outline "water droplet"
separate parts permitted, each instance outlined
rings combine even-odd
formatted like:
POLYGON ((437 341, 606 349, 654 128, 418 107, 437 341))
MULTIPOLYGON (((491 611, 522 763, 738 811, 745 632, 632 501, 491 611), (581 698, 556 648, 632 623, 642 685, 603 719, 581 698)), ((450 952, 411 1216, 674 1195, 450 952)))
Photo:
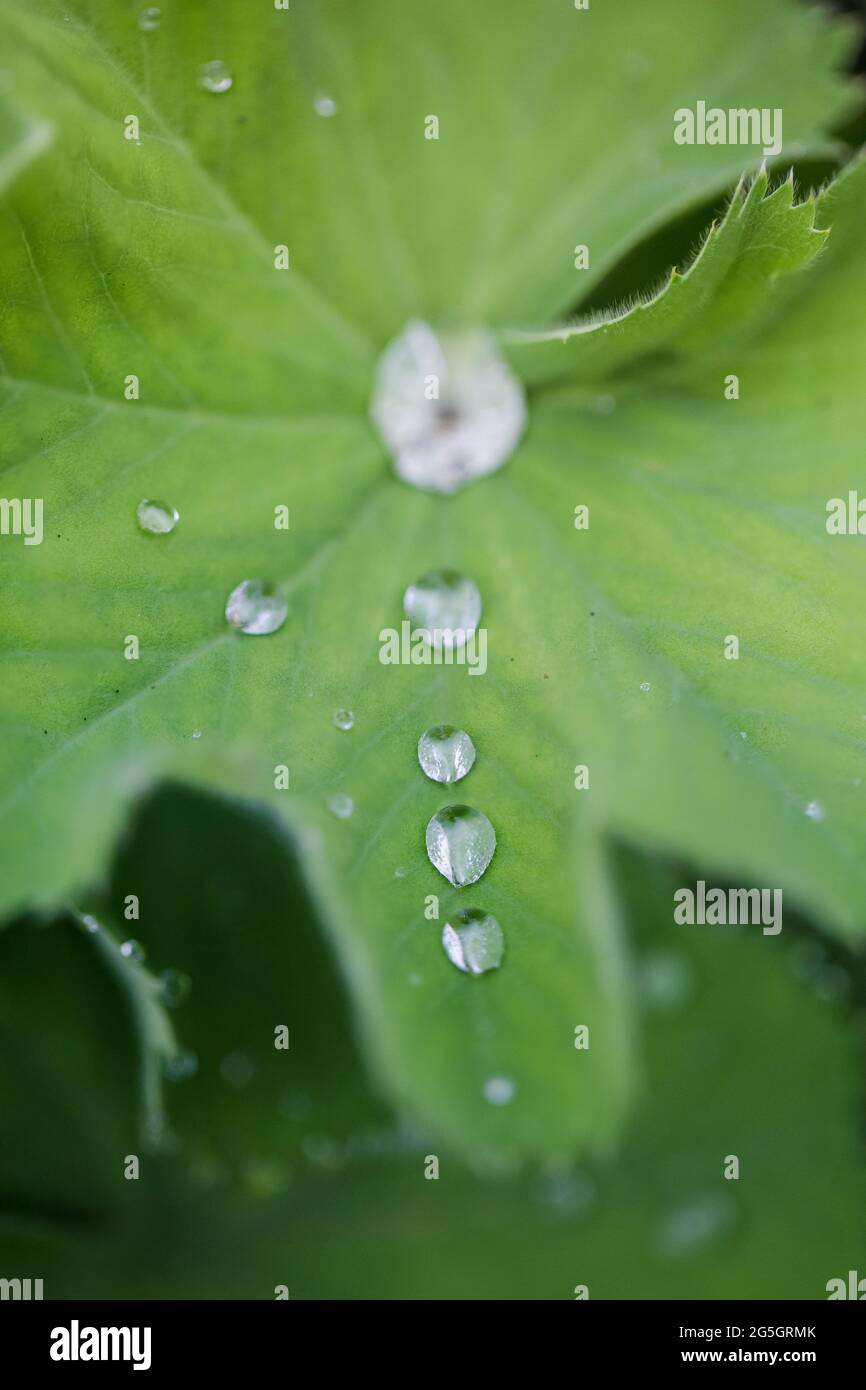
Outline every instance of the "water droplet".
POLYGON ((808 803, 804 810, 805 816, 814 822, 820 822, 825 819, 826 814, 822 806, 819 802, 813 800, 808 803))
POLYGON ((354 802, 352 798, 345 794, 336 794, 328 799, 328 809, 339 819, 347 819, 351 817, 354 811, 354 802))
POLYGON ((449 568, 427 572, 407 587, 403 600, 404 613, 417 628, 424 629, 429 636, 428 640, 437 648, 461 649, 477 628, 481 612, 481 597, 477 585, 470 579, 449 568))
POLYGON ((86 930, 92 934, 98 933, 100 929, 100 925, 96 918, 90 914, 83 914, 81 920, 86 930))
POLYGON ((439 336, 425 322, 413 321, 386 348, 379 361, 370 413, 393 457, 396 474, 412 485, 448 494, 503 465, 513 451, 526 423, 526 408, 522 385, 503 359, 492 335, 478 330, 439 336))
POLYGON ((328 118, 334 116, 337 112, 338 108, 334 99, 327 95, 319 95, 314 102, 314 109, 317 115, 328 118))
POLYGON ((231 626, 248 635, 264 635, 272 633, 281 627, 287 615, 288 607, 286 600, 270 586, 258 580, 245 580, 230 593, 224 615, 231 626))
POLYGON ((426 846, 429 859, 435 868, 455 887, 467 886, 479 880, 491 861, 496 845, 496 836, 492 824, 484 814, 467 805, 453 805, 442 808, 429 821, 426 832, 426 846))
POLYGON ((146 32, 152 32, 159 28, 161 21, 161 10, 157 7, 147 7, 140 12, 138 20, 138 26, 141 31, 146 32))
POLYGON ((224 62, 218 59, 207 62, 200 67, 198 81, 198 85, 205 90, 212 93, 219 94, 229 90, 233 84, 233 79, 224 62))
POLYGON ((583 1173, 573 1169, 552 1168, 539 1176, 532 1186, 531 1195, 538 1204, 559 1215, 574 1215, 589 1209, 595 1201, 597 1194, 595 1184, 583 1173))
POLYGON ((721 1193, 698 1198, 669 1212, 658 1225, 654 1241, 655 1247, 660 1255, 670 1258, 686 1256, 728 1231, 735 1223, 738 1212, 737 1203, 730 1194, 721 1193))
POLYGON ((421 768, 430 780, 442 783, 457 782, 467 775, 474 763, 476 754, 473 742, 468 734, 449 725, 439 725, 430 729, 421 736, 418 745, 418 757, 421 768))
POLYGON ((404 879, 407 875, 407 869, 403 866, 398 866, 394 872, 394 877, 398 879, 404 879))
POLYGON ((442 945, 449 959, 460 971, 477 975, 498 968, 501 964, 504 952, 504 942, 501 927, 493 916, 479 909, 472 908, 457 912, 442 930, 442 945))
POLYGON ((189 994, 191 986, 190 977, 172 967, 162 971, 159 978, 160 984, 160 995, 164 1004, 173 1008, 179 1006, 189 994))
POLYGON ((167 1080, 176 1082, 188 1079, 197 1073, 198 1067, 198 1059, 196 1054, 189 1050, 181 1049, 164 1060, 163 1073, 167 1080))
POLYGON ((179 519, 179 513, 173 506, 159 501, 146 499, 139 502, 136 512, 138 523, 141 530, 151 535, 163 535, 171 533, 174 529, 179 519))
POLYGON ((645 693, 651 691, 651 683, 645 681, 640 684, 640 690, 645 693))
POLYGON ((616 399, 613 395, 607 394, 600 394, 595 401, 595 408, 598 414, 607 415, 612 414, 616 407, 616 399))
POLYGON ((234 1052, 224 1056, 220 1063, 220 1073, 223 1079, 231 1085, 237 1088, 243 1088, 251 1082, 256 1072, 255 1062, 246 1054, 242 1052, 234 1052))
POLYGON ((121 944, 119 949, 122 956, 136 963, 143 963, 146 958, 146 953, 140 942, 134 939, 129 939, 121 944))
POLYGON ((335 712, 333 718, 333 722, 336 728, 346 731, 351 730, 354 725, 354 713, 350 710, 340 709, 335 712))
POLYGON ((191 735, 194 740, 199 740, 202 736, 202 731, 198 729, 193 731, 191 735))
POLYGON ((483 1096, 489 1103, 499 1106, 510 1103, 514 1096, 516 1088, 514 1082, 508 1077, 492 1077, 485 1081, 483 1088, 483 1096))
POLYGON ((667 1012, 683 1006, 688 1000, 692 992, 692 973, 688 962, 684 957, 671 953, 660 951, 645 958, 640 971, 640 987, 642 996, 649 1007, 661 1012, 667 1012))

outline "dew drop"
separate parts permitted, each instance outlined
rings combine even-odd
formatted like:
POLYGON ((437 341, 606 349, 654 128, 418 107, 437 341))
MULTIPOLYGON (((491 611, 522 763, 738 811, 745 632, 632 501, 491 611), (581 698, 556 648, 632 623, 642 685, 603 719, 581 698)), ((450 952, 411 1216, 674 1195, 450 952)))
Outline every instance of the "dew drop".
POLYGON ((231 626, 247 635, 266 635, 278 630, 284 622, 288 611, 287 601, 272 587, 259 580, 245 580, 232 591, 226 603, 225 616, 231 626))
POLYGON ((190 992, 191 984, 190 977, 172 967, 162 971, 159 978, 160 994, 163 1004, 173 1008, 179 1006, 186 998, 190 992))
POLYGON ((473 742, 468 734, 449 725, 439 725, 428 730, 420 738, 417 751, 420 765, 427 777, 439 783, 454 783, 466 776, 473 766, 476 754, 473 742))
POLYGON ((504 942, 501 927, 494 917, 479 908, 458 911, 442 930, 442 945, 449 959, 460 971, 478 975, 497 968, 501 965, 504 952, 504 942))
POLYGON ((651 683, 645 681, 640 684, 640 690, 645 693, 651 691, 651 683))
POLYGON ((198 1067, 198 1057, 193 1051, 181 1049, 165 1059, 163 1066, 163 1073, 167 1080, 177 1082, 188 1079, 196 1074, 198 1067))
POLYGON ((574 1169, 552 1168, 540 1174, 532 1186, 531 1196, 538 1204, 559 1216, 574 1215, 589 1210, 596 1200, 597 1193, 595 1185, 588 1176, 574 1169))
POLYGON ((354 725, 354 715, 351 710, 339 709, 334 714, 333 719, 333 723, 336 728, 344 731, 348 731, 352 729, 354 725))
POLYGON ((201 65, 199 70, 198 85, 206 91, 216 94, 220 94, 229 90, 233 84, 233 79, 223 60, 216 59, 201 65))
POLYGON ((171 533, 174 529, 179 519, 179 512, 172 506, 160 501, 144 499, 139 503, 136 512, 139 527, 144 532, 154 535, 163 535, 171 533))
POLYGON ((435 868, 455 887, 467 886, 479 880, 491 861, 496 845, 495 831, 489 819, 480 811, 465 805, 452 805, 440 809, 429 821, 426 832, 426 846, 429 859, 435 868))
POLYGON ((428 641, 438 649, 461 649, 476 630, 481 615, 481 597, 477 585, 470 579, 451 569, 440 569, 426 573, 407 587, 403 600, 404 612, 413 624, 426 632, 428 641))
POLYGON ((648 956, 642 963, 639 978, 641 994, 648 1007, 659 1012, 669 1012, 684 1006, 688 1001, 693 991, 692 973, 688 961, 675 953, 659 951, 648 956))
POLYGON ((328 809, 339 819, 344 820, 350 818, 354 811, 354 802, 352 798, 345 794, 336 794, 328 799, 328 809))
POLYGON ((86 930, 92 934, 97 934, 100 930, 100 925, 96 918, 90 914, 83 914, 81 920, 86 930))
POLYGON ((195 740, 199 740, 202 736, 202 731, 198 729, 193 731, 191 737, 195 740))
POLYGON ((654 1243, 658 1254, 668 1258, 677 1258, 687 1256, 729 1231, 736 1222, 738 1211, 737 1203, 731 1195, 722 1193, 698 1198, 673 1210, 664 1217, 657 1229, 654 1243))
POLYGON ((151 32, 157 30, 160 26, 162 16, 161 11, 158 7, 147 7, 140 12, 138 19, 138 27, 143 32, 151 32))
POLYGON ((121 944, 119 949, 122 956, 127 959, 139 964, 143 963, 146 958, 146 953, 141 943, 134 939, 129 939, 121 944))
POLYGON ((525 426, 526 410, 522 386, 503 359, 492 335, 478 330, 439 336, 426 322, 412 321, 385 349, 379 361, 370 413, 392 456, 397 474, 409 484, 447 494, 503 465, 509 458, 525 426))
POLYGON ((223 1079, 236 1088, 243 1088, 251 1082, 256 1072, 255 1062, 246 1054, 242 1052, 233 1052, 223 1057, 220 1063, 220 1073, 223 1079))
POLYGON ((499 1106, 510 1103, 514 1096, 516 1088, 514 1082, 508 1077, 493 1077, 486 1080, 483 1087, 484 1098, 491 1104, 499 1106))
POLYGON ((398 866, 394 871, 394 877, 397 879, 404 879, 407 875, 407 870, 405 866, 398 866))
POLYGON ((822 822, 826 816, 824 809, 819 802, 813 800, 808 803, 804 809, 805 816, 814 822, 822 822))
POLYGON ((319 95, 314 102, 314 109, 317 115, 327 118, 335 115, 338 109, 336 103, 333 98, 327 95, 319 95))

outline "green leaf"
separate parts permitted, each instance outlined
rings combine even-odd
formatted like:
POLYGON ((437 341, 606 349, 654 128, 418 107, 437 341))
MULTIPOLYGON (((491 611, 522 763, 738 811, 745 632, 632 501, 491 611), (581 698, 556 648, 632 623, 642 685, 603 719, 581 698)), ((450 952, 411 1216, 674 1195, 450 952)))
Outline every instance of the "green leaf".
POLYGON ((302 853, 309 887, 349 982, 367 1054, 387 1092, 465 1151, 510 1156, 610 1146, 621 1131, 634 1082, 619 901, 608 863, 613 835, 679 852, 715 870, 782 884, 826 920, 853 931, 865 897, 851 756, 862 755, 860 606, 856 556, 822 531, 827 432, 849 477, 860 420, 862 278, 850 260, 856 221, 840 206, 840 249, 817 267, 807 317, 844 327, 847 355, 828 375, 797 321, 733 364, 752 393, 724 403, 718 373, 665 387, 642 382, 605 417, 577 398, 531 398, 527 441, 504 471, 446 501, 399 485, 365 416, 376 353, 411 314, 500 325, 561 313, 646 232, 736 180, 752 151, 673 144, 672 111, 714 89, 724 103, 783 106, 788 149, 813 148, 849 107, 845 84, 832 73, 849 33, 792 4, 711 6, 653 68, 658 36, 679 7, 577 13, 566 6, 350 4, 248 10, 165 5, 159 31, 141 35, 127 13, 83 3, 34 9, 9 0, 0 21, 20 52, 20 92, 58 131, 52 152, 15 182, 0 217, 5 302, 1 333, 4 489, 46 501, 44 544, 2 538, 4 614, 3 741, 0 768, 4 908, 57 899, 98 877, 131 800, 167 771, 276 806, 302 853), (479 582, 491 644, 488 675, 380 665, 378 632, 399 622, 406 583, 446 563, 479 582), (424 855, 424 825, 448 798, 421 774, 414 753, 420 731, 444 719, 470 729, 479 753, 464 795, 493 819, 499 844, 490 870, 472 893, 447 892, 424 855), (496 913, 507 940, 504 968, 481 981, 458 976, 440 949, 441 924, 458 901, 496 913), (242 578, 282 582, 291 608, 280 633, 256 640, 226 628, 224 600, 242 578), (136 530, 135 505, 162 496, 181 512, 176 532, 157 539, 136 530), (196 86, 201 62, 226 60, 234 85, 220 96, 196 86), (483 1085, 497 1075, 516 1085, 511 1105, 487 1104, 483 1085), (339 822, 325 808, 334 792, 353 796, 355 815, 339 822), (574 273, 575 241, 593 246, 592 272, 574 273), (722 637, 741 632, 741 662, 723 661, 722 637), (574 791, 575 764, 591 766, 591 793, 574 791), (574 506, 590 503, 591 531, 574 531, 574 506), (338 707, 355 710, 351 734, 332 727, 338 707), (273 791, 278 765, 291 768, 292 792, 273 791), (274 507, 291 507, 291 531, 274 530, 274 507), (316 93, 332 94, 337 114, 316 115, 316 93), (440 140, 423 140, 429 113, 440 115, 440 140), (292 270, 274 269, 274 248, 286 244, 292 270), (578 1025, 590 1026, 590 1051, 573 1048, 578 1025), (140 143, 123 137, 127 116, 138 117, 140 143), (429 894, 441 898, 438 922, 424 916, 429 894), (130 633, 141 643, 139 660, 123 659, 130 633), (820 824, 802 813, 815 800, 827 813, 820 824))
POLYGON ((817 201, 814 195, 796 205, 792 177, 769 194, 769 176, 764 169, 750 184, 740 182, 720 223, 712 225, 693 260, 681 271, 672 269, 664 283, 647 299, 550 328, 509 332, 504 336, 511 358, 526 380, 537 383, 564 377, 577 380, 609 374, 648 353, 668 352, 692 360, 709 347, 716 355, 767 313, 767 302, 779 277, 804 269, 823 247, 828 233, 815 225, 817 201))

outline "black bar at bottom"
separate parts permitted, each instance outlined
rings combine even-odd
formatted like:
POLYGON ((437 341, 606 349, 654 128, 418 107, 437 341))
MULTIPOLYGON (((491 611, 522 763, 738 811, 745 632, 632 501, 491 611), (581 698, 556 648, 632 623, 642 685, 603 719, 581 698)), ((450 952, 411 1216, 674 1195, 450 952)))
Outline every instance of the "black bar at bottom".
MULTIPOLYGON (((0 1334, 4 1364, 63 1375, 98 1374, 100 1369, 157 1376, 187 1371, 218 1376, 264 1367, 272 1359, 290 1375, 297 1356, 321 1349, 325 1365, 333 1357, 334 1341, 353 1331, 352 1303, 218 1301, 214 1302, 7 1302, 0 1303, 0 1334), (321 1326, 324 1341, 297 1342, 298 1335, 306 1331, 314 1337, 321 1326)), ((570 1356, 578 1349, 581 1365, 607 1368, 666 1369, 673 1366, 810 1365, 825 1372, 852 1364, 862 1342, 864 1323, 858 1310, 841 1302, 572 1302, 561 1316, 545 1318, 545 1361, 549 1350, 548 1339, 563 1331, 570 1356)), ((507 1325, 498 1331, 499 1312, 488 1303, 479 1343, 477 1313, 466 1310, 476 1330, 469 1343, 495 1364, 501 1354, 523 1342, 519 1322, 509 1310, 507 1325)), ((457 1346, 450 1331, 444 1339, 440 1312, 428 1314, 434 1334, 418 1345, 426 1375, 441 1355, 444 1372, 453 1371, 457 1346)), ((345 1341, 347 1357, 369 1358, 377 1314, 365 1303, 362 1339, 345 1341)), ((392 1342, 393 1318, 384 1311, 378 1362, 396 1349, 392 1342)), ((461 1315, 454 1310, 448 1315, 450 1328, 459 1336, 461 1315)), ((400 1321, 402 1334, 407 1331, 405 1312, 400 1321)))

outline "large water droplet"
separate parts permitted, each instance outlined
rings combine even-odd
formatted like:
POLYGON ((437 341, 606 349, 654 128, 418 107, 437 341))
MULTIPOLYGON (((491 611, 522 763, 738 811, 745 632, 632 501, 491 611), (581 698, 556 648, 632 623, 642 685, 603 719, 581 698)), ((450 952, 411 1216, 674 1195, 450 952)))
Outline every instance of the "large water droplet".
POLYGON ((442 929, 442 943, 449 960, 462 971, 476 975, 498 968, 501 964, 504 952, 504 942, 501 927, 493 916, 479 909, 473 908, 457 912, 442 929))
POLYGON ((431 863, 455 887, 470 885, 480 879, 491 861, 496 845, 496 836, 492 824, 484 814, 467 805, 453 805, 442 808, 431 818, 426 830, 426 848, 431 863))
POLYGON ((146 499, 139 502, 136 512, 138 523, 141 530, 154 535, 162 535, 172 533, 179 519, 179 513, 173 506, 159 501, 146 499))
POLYGON ((481 597, 477 585, 470 579, 451 569, 440 569, 424 574, 407 587, 403 600, 404 612, 416 628, 423 628, 429 635, 429 639, 436 648, 461 649, 477 628, 481 612, 481 597))
POLYGON ((224 93, 232 87, 233 79, 223 60, 218 59, 207 62, 200 67, 198 81, 198 85, 206 91, 217 94, 224 93))
POLYGON ((344 731, 348 731, 352 729, 354 725, 354 715, 351 710, 341 709, 335 712, 333 718, 333 723, 336 728, 344 731))
POLYGON ((159 28, 161 21, 161 10, 157 7, 147 7, 140 12, 138 20, 138 26, 141 31, 146 32, 154 31, 159 28))
POLYGON ((522 386, 503 359, 492 336, 479 330, 437 335, 427 323, 413 320, 386 348, 379 361, 370 413, 391 453, 397 474, 412 485, 450 494, 463 485, 500 467, 510 456, 525 426, 526 410, 522 386))
POLYGON ((439 725, 428 730, 420 738, 418 746, 418 757, 421 768, 430 779, 440 783, 454 783, 466 776, 473 766, 476 754, 473 742, 468 734, 449 725, 439 725))
POLYGON ((267 635, 279 629, 287 617, 288 606, 286 600, 271 587, 258 580, 245 580, 232 591, 227 601, 225 615, 230 625, 243 633, 251 635, 267 635))

